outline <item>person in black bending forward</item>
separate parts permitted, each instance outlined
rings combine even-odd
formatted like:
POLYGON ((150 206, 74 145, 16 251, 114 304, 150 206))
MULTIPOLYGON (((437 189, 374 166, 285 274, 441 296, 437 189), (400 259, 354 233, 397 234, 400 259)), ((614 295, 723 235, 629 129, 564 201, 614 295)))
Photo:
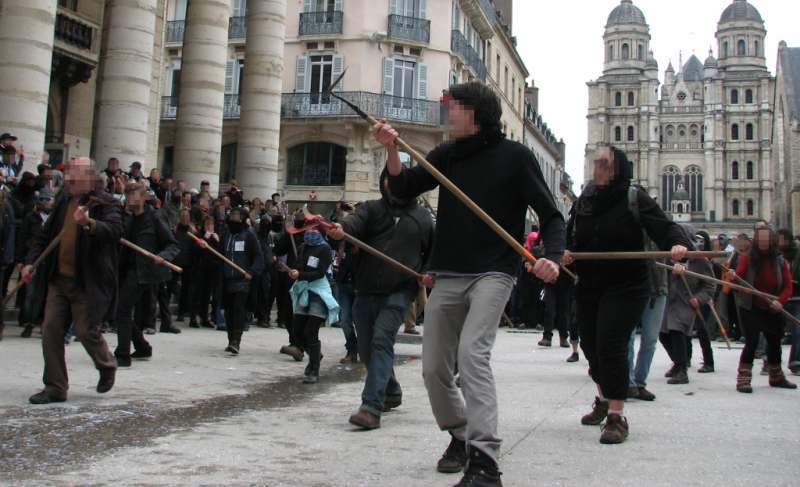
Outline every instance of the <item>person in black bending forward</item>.
MULTIPOLYGON (((592 412, 581 419, 583 425, 597 425, 606 419, 600 441, 607 444, 624 442, 628 435, 628 422, 622 415, 629 384, 628 344, 635 327, 640 320, 650 299, 650 279, 646 260, 581 260, 576 262, 576 270, 580 278, 575 290, 582 350, 589 362, 592 378, 597 385, 598 394, 592 412)), ((600 150, 594 164, 593 181, 589 183, 573 206, 567 227, 568 245, 561 264, 573 264, 571 252, 643 251, 646 237, 652 239, 660 249, 671 249, 672 260, 682 261, 691 243, 644 190, 636 190, 634 199, 629 196, 632 166, 625 154, 617 148, 609 147, 600 150), (637 205, 641 226, 636 220, 631 205, 637 205)))

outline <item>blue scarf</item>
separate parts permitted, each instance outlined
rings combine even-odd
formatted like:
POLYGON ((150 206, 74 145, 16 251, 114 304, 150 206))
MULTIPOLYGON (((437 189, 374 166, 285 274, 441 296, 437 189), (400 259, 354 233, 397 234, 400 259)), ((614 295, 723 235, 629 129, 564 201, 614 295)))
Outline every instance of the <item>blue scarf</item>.
POLYGON ((317 246, 321 245, 325 243, 325 239, 318 231, 314 230, 307 230, 304 235, 304 243, 309 246, 317 246))

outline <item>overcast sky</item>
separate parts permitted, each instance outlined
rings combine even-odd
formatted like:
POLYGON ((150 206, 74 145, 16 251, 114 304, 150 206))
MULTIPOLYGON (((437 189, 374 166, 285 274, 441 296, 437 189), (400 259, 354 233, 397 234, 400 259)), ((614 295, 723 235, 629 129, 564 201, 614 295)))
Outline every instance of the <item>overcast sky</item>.
MULTIPOLYGON (((574 191, 579 193, 583 178, 584 151, 587 140, 588 80, 595 80, 602 75, 604 56, 603 33, 609 13, 620 4, 620 0, 515 0, 513 16, 513 34, 518 38, 518 50, 539 90, 539 112, 556 137, 564 139, 567 148, 566 169, 575 182, 574 191)), ((659 79, 663 84, 664 72, 671 58, 677 72, 679 52, 683 51, 684 64, 694 52, 701 61, 705 61, 710 45, 718 59, 715 34, 720 15, 733 0, 673 0, 669 2, 653 0, 634 0, 634 5, 641 9, 650 28, 651 40, 650 46, 659 65, 659 79)), ((790 47, 800 47, 800 3, 796 0, 749 0, 765 20, 767 67, 774 76, 776 69, 778 43, 784 39, 790 47)))

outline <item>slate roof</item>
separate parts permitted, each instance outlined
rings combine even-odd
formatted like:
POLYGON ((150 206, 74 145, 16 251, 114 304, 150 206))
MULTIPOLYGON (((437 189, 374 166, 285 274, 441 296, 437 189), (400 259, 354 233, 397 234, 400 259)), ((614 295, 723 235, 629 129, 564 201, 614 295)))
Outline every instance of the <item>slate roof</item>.
POLYGON ((720 19, 720 23, 737 20, 750 20, 760 22, 764 22, 757 9, 745 0, 734 0, 733 4, 727 7, 724 11, 720 19))
POLYGON ((699 59, 693 54, 688 61, 684 64, 683 68, 684 80, 688 82, 693 81, 702 81, 704 78, 704 66, 699 59))
POLYGON ((644 15, 640 9, 632 4, 632 0, 622 0, 620 5, 613 10, 609 16, 606 27, 621 24, 630 24, 630 23, 647 25, 644 15))

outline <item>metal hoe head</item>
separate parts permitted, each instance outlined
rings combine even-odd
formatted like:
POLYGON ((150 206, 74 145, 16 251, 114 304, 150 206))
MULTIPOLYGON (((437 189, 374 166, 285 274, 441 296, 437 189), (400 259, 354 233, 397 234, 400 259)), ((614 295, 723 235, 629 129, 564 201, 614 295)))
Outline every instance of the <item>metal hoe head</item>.
POLYGON ((331 95, 333 91, 334 88, 339 84, 346 73, 347 69, 346 67, 341 74, 328 88, 325 93, 326 97, 331 95))

